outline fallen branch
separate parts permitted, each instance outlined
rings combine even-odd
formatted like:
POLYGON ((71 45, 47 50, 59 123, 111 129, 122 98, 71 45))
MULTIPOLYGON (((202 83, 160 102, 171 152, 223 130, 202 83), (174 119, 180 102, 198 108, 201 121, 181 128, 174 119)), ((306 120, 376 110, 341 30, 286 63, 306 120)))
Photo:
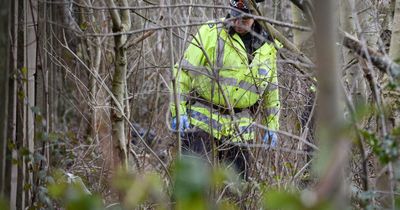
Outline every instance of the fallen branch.
POLYGON ((389 57, 378 52, 369 47, 362 43, 354 37, 349 34, 345 32, 340 32, 343 37, 343 44, 344 46, 363 58, 369 60, 370 58, 371 63, 382 72, 387 73, 396 81, 400 81, 400 65, 392 61, 389 57))

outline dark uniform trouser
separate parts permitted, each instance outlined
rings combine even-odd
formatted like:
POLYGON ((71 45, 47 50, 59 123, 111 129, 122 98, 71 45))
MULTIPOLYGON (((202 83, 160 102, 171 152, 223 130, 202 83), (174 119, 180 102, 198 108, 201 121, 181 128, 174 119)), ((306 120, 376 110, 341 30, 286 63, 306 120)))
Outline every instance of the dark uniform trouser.
POLYGON ((214 142, 217 149, 217 153, 218 159, 222 161, 230 167, 234 167, 237 172, 239 173, 242 178, 247 179, 248 174, 249 160, 249 153, 247 148, 238 145, 230 144, 226 144, 220 143, 224 140, 219 140, 213 137, 205 131, 198 129, 197 131, 185 133, 182 137, 182 154, 189 155, 193 154, 198 155, 207 160, 212 160, 212 143, 214 142))

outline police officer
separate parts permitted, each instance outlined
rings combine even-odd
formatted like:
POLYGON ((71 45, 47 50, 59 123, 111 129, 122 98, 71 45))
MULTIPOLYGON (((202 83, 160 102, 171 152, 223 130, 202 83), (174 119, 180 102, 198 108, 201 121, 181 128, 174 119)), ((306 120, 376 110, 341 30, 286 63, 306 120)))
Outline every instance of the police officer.
POLYGON ((208 23, 200 27, 199 31, 193 39, 185 52, 182 60, 175 65, 174 73, 178 82, 178 91, 180 95, 180 102, 177 106, 171 102, 172 128, 180 131, 182 137, 182 149, 183 153, 193 152, 211 160, 211 151, 213 142, 218 153, 218 157, 222 159, 229 164, 232 163, 243 176, 247 177, 249 151, 243 146, 255 139, 255 128, 254 124, 258 116, 262 116, 261 122, 267 129, 263 134, 262 141, 272 147, 276 146, 278 139, 276 132, 279 128, 279 111, 280 105, 276 64, 277 48, 281 44, 273 39, 252 16, 253 12, 245 4, 242 0, 230 0, 231 10, 221 24, 208 23), (179 106, 180 127, 177 129, 176 110, 179 106))

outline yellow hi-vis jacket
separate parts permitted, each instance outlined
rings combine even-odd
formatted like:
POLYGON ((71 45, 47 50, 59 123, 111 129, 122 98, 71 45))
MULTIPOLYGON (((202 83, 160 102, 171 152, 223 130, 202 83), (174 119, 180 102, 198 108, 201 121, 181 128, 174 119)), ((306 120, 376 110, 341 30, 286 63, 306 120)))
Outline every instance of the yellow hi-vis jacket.
MULTIPOLYGON (((279 112, 280 106, 276 64, 277 50, 275 46, 281 46, 279 42, 266 42, 252 53, 253 58, 250 65, 244 44, 238 34, 230 35, 223 24, 209 24, 202 25, 185 52, 182 60, 176 64, 173 73, 177 80, 177 86, 180 96, 179 111, 180 115, 187 115, 192 126, 199 128, 211 134, 217 139, 230 138, 232 142, 255 139, 255 130, 253 124, 255 120, 248 108, 257 103, 261 105, 263 113, 267 113, 262 120, 263 125, 272 130, 279 130, 279 112), (189 104, 188 99, 193 91, 199 96, 199 100, 189 104), (243 111, 237 112, 221 113, 219 106, 226 109, 233 108, 243 111)), ((172 99, 171 108, 172 117, 176 116, 176 107, 172 99)))

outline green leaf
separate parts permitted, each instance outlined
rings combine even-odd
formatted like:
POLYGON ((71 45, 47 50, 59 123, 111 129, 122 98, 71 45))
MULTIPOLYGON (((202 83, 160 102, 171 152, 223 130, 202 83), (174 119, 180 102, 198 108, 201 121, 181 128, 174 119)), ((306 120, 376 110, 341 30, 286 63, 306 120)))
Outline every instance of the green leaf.
POLYGON ((60 135, 58 133, 52 132, 50 134, 49 132, 48 138, 50 142, 56 142, 60 137, 60 135))
POLYGON ((22 67, 20 70, 22 74, 22 75, 26 76, 28 72, 28 71, 27 67, 22 67))
POLYGON ((3 210, 9 209, 9 205, 6 201, 6 200, 0 197, 0 209, 3 210))
POLYGON ((85 29, 86 31, 88 27, 88 23, 86 20, 84 23, 83 21, 80 25, 81 30, 85 31, 85 29))
POLYGON ((392 135, 395 137, 400 137, 400 127, 397 127, 392 130, 392 135))
POLYGON ((173 194, 176 200, 177 204, 176 209, 180 210, 193 209, 191 210, 209 209, 207 199, 207 193, 210 189, 211 185, 211 172, 209 167, 202 161, 197 157, 189 157, 189 156, 175 162, 174 173, 174 188, 173 194))
POLYGON ((373 153, 378 156, 380 162, 385 164, 396 159, 397 158, 399 154, 398 153, 397 144, 393 137, 389 136, 384 137, 383 140, 379 141, 375 134, 370 133, 367 131, 360 131, 363 137, 364 137, 366 141, 372 148, 373 153))
POLYGON ((269 191, 264 197, 264 204, 265 208, 270 209, 287 209, 289 210, 304 209, 302 204, 298 195, 292 193, 281 191, 269 191))
POLYGON ((17 94, 17 96, 19 100, 23 100, 25 97, 25 92, 21 91, 18 91, 17 94))
POLYGON ((190 199, 193 197, 202 196, 206 191, 210 184, 210 171, 208 167, 202 162, 194 157, 188 157, 176 162, 174 174, 175 185, 174 194, 178 199, 190 199))
POLYGON ((48 187, 49 195, 53 197, 53 198, 60 199, 63 197, 66 192, 68 187, 67 183, 63 182, 65 183, 58 183, 50 184, 48 187))
POLYGON ((28 148, 24 147, 20 149, 20 155, 25 156, 31 155, 30 154, 30 152, 28 148))
POLYGON ((13 165, 18 165, 19 164, 19 160, 14 158, 13 158, 11 162, 12 162, 13 165))
POLYGON ((75 210, 79 209, 86 210, 99 210, 104 209, 101 199, 97 196, 85 195, 84 196, 80 196, 77 198, 72 199, 67 201, 66 208, 68 210, 75 210))
POLYGON ((14 151, 12 150, 16 149, 16 144, 12 141, 11 140, 9 141, 8 142, 7 146, 10 151, 14 151))
POLYGON ((27 183, 26 183, 23 188, 25 192, 26 191, 29 191, 32 187, 32 185, 27 183))

